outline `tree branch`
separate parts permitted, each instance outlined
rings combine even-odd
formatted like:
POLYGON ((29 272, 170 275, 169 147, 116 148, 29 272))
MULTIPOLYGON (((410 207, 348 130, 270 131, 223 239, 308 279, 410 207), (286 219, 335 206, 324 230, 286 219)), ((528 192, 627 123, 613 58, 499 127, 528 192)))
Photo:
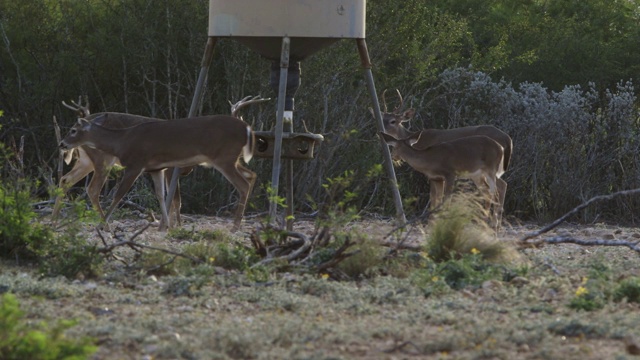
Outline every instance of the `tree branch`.
POLYGON ((636 189, 620 191, 612 194, 596 196, 576 207, 552 223, 548 225, 537 231, 528 233, 521 241, 524 242, 547 232, 558 226, 568 218, 583 209, 596 202, 613 199, 620 196, 634 195, 640 193, 640 188, 636 189))

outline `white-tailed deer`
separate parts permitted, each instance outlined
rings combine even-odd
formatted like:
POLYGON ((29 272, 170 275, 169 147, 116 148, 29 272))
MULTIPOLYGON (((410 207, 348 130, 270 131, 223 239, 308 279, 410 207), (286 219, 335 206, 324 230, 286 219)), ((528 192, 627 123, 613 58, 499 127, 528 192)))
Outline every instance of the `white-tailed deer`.
MULTIPOLYGON (((472 180, 480 191, 484 193, 488 200, 486 208, 488 212, 491 204, 499 201, 496 183, 503 173, 504 148, 498 143, 487 136, 471 136, 448 141, 432 145, 423 149, 417 149, 411 145, 412 139, 398 139, 387 133, 381 132, 380 134, 386 143, 394 147, 394 151, 415 170, 425 175, 429 180, 434 197, 430 200, 433 207, 439 206, 443 200, 453 192, 455 178, 467 178, 472 180)), ((493 213, 493 220, 497 221, 498 213, 493 213)))
MULTIPOLYGON (((60 179, 60 187, 63 191, 62 196, 57 196, 52 215, 53 219, 58 216, 62 205, 62 197, 72 186, 92 172, 94 172, 87 189, 88 196, 93 206, 104 219, 105 215, 99 203, 99 194, 107 179, 109 171, 113 165, 120 163, 115 156, 87 146, 79 146, 69 151, 68 155, 75 153, 77 159, 72 169, 60 179)), ((72 105, 62 102, 64 106, 76 112, 79 118, 84 118, 90 121, 105 114, 110 116, 101 120, 105 127, 118 129, 131 127, 142 123, 156 121, 165 121, 165 120, 134 115, 113 112, 105 113, 90 114, 88 101, 85 97, 85 105, 83 105, 81 96, 77 102, 71 101, 72 105)), ((238 117, 238 111, 249 104, 271 100, 269 98, 265 99, 258 95, 253 97, 248 96, 231 105, 231 116, 238 117)), ((174 194, 170 212, 175 214, 177 225, 181 226, 180 208, 182 203, 179 189, 174 194)), ((158 182, 157 177, 152 176, 158 201, 162 203, 164 198, 160 198, 159 190, 167 186, 158 182)), ((160 224, 160 230, 171 225, 169 220, 163 217, 160 224)), ((187 175, 193 168, 189 167, 182 169, 181 175, 187 175)), ((67 164, 71 161, 71 156, 67 156, 65 160, 67 164)), ((167 171, 165 181, 171 177, 167 171)))
MULTIPOLYGON (((450 129, 424 129, 420 131, 410 131, 402 125, 408 122, 413 118, 415 111, 413 108, 402 110, 404 104, 400 92, 396 90, 400 103, 392 112, 388 112, 386 103, 383 92, 382 96, 384 109, 382 115, 385 132, 398 139, 408 139, 413 148, 417 150, 425 149, 435 144, 449 141, 471 136, 486 136, 492 139, 502 146, 504 150, 504 158, 501 171, 505 172, 508 168, 512 154, 513 147, 512 140, 509 135, 494 126, 490 125, 469 126, 465 127, 450 129)), ((496 184, 498 192, 497 213, 497 221, 500 222, 502 217, 504 202, 507 188, 507 184, 503 179, 497 178, 496 184)), ((430 186, 430 200, 436 196, 434 187, 430 186)), ((394 157, 402 157, 394 152, 394 157)), ((431 208, 434 208, 432 201, 431 208)))
MULTIPOLYGON (((235 117, 222 115, 200 117, 158 122, 149 122, 123 129, 104 128, 103 123, 108 120, 109 114, 104 114, 90 122, 81 117, 61 143, 61 149, 68 149, 80 146, 89 146, 117 157, 124 168, 124 173, 111 205, 105 215, 105 221, 108 222, 111 214, 122 198, 142 172, 148 171, 163 184, 161 191, 164 193, 164 172, 166 168, 186 167, 198 165, 211 166, 221 172, 234 186, 239 191, 240 197, 235 216, 234 229, 238 228, 241 222, 248 197, 256 178, 256 174, 239 163, 241 154, 247 163, 252 157, 254 141, 253 132, 245 122, 235 117)), ((163 216, 167 216, 165 201, 160 202, 163 216)))
MULTIPOLYGON (((58 218, 62 204, 62 198, 71 187, 92 172, 94 173, 87 188, 87 193, 90 201, 95 210, 105 219, 105 214, 99 202, 99 195, 108 177, 110 169, 120 162, 115 156, 87 146, 81 146, 68 150, 64 160, 68 165, 73 157, 77 157, 73 168, 60 179, 59 186, 64 192, 56 198, 52 214, 53 219, 58 218)), ((104 121, 104 126, 111 128, 126 128, 147 122, 161 121, 165 120, 115 112, 91 114, 88 101, 85 97, 85 105, 83 105, 81 96, 77 102, 71 101, 72 105, 62 102, 64 106, 76 112, 78 118, 84 118, 90 121, 105 114, 110 114, 104 121)), ((181 205, 180 191, 176 191, 172 202, 171 213, 175 213, 177 225, 181 225, 180 209, 181 205)), ((158 201, 163 201, 157 190, 163 186, 155 177, 152 177, 158 201)), ((160 224, 160 230, 170 225, 169 219, 162 217, 160 224)), ((182 171, 183 176, 190 172, 191 167, 182 171)))

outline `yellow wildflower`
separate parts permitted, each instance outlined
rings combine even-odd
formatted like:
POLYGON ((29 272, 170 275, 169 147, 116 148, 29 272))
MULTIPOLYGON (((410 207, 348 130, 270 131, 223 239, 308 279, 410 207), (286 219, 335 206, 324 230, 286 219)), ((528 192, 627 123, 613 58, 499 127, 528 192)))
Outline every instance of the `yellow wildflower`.
POLYGON ((321 278, 325 280, 329 278, 329 274, 325 274, 327 273, 323 274, 322 273, 321 278))
POLYGON ((472 248, 471 251, 472 254, 475 255, 479 254, 481 252, 477 249, 476 248, 472 248))
POLYGON ((588 294, 589 290, 582 286, 579 286, 575 293, 576 296, 582 296, 588 294))

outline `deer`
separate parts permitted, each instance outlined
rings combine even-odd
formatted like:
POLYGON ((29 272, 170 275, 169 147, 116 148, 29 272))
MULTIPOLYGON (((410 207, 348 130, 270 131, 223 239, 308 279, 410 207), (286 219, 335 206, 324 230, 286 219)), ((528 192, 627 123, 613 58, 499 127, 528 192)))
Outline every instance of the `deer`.
MULTIPOLYGON (((384 131, 389 134, 398 139, 408 139, 412 147, 417 150, 423 150, 435 144, 467 137, 472 136, 485 136, 491 138, 503 147, 504 151, 504 158, 502 171, 506 172, 510 163, 513 149, 513 145, 511 137, 501 130, 491 125, 470 126, 450 129, 424 129, 420 131, 410 131, 403 125, 411 120, 415 114, 415 109, 411 108, 402 111, 404 104, 400 91, 396 89, 400 104, 395 109, 390 112, 387 109, 385 98, 386 89, 382 94, 383 104, 383 110, 382 114, 383 118, 384 131)), ((498 177, 496 183, 498 195, 497 210, 496 209, 498 223, 501 222, 507 187, 507 182, 498 177)), ((430 199, 436 198, 435 188, 430 185, 430 199)), ((394 151, 394 157, 397 160, 405 160, 394 151)), ((430 202, 430 209, 435 209, 435 204, 430 202)))
MULTIPOLYGON (((119 160, 112 155, 87 146, 81 146, 66 151, 65 163, 69 164, 74 156, 76 160, 74 166, 59 180, 59 186, 63 191, 56 198, 52 214, 53 219, 58 218, 62 205, 62 199, 71 187, 92 172, 93 174, 86 191, 93 207, 100 215, 103 220, 106 216, 99 202, 100 192, 106 182, 110 169, 115 165, 120 165, 119 160)), ((116 128, 125 128, 148 122, 167 120, 115 112, 91 114, 88 100, 85 96, 85 105, 82 104, 82 97, 79 97, 78 103, 72 100, 70 105, 62 101, 63 106, 75 111, 79 118, 84 118, 90 121, 104 114, 110 114, 105 122, 105 127, 116 128)), ((181 205, 180 191, 176 191, 172 203, 172 212, 175 213, 177 226, 181 225, 180 209, 181 205)), ((169 219, 163 217, 159 226, 161 230, 170 225, 169 219)), ((153 176, 154 189, 158 189, 162 186, 153 176)), ((192 169, 187 168, 182 170, 181 174, 186 176, 192 169)), ((155 190, 158 201, 165 199, 155 190)))
MULTIPOLYGON (((423 174, 429 179, 431 188, 434 196, 431 200, 433 208, 438 208, 453 191, 454 182, 456 178, 467 178, 472 180, 487 200, 485 208, 489 212, 491 204, 499 201, 498 195, 497 182, 504 172, 504 149, 498 142, 484 135, 477 135, 465 137, 433 144, 423 149, 417 149, 412 144, 413 138, 399 139, 385 132, 378 133, 386 143, 394 148, 395 153, 417 171, 423 174)), ((499 214, 495 213, 489 216, 496 222, 499 214)))
MULTIPOLYGON (((96 149, 116 157, 124 167, 124 173, 103 221, 107 224, 117 205, 139 176, 146 171, 161 185, 159 192, 164 195, 165 188, 164 173, 167 168, 180 168, 201 165, 216 168, 236 189, 240 195, 234 219, 234 231, 238 229, 241 223, 248 198, 256 179, 256 174, 241 164, 240 157, 247 163, 252 159, 254 144, 254 135, 251 127, 237 117, 226 115, 205 116, 168 121, 158 121, 142 123, 131 127, 118 129, 105 127, 110 114, 106 113, 94 118, 92 122, 80 117, 60 144, 61 149, 66 150, 81 146, 85 146, 96 149)), ((168 217, 165 201, 159 201, 163 217, 168 217)))
MULTIPOLYGON (((68 189, 90 173, 94 172, 87 190, 92 205, 100 214, 103 220, 107 217, 99 204, 99 194, 106 181, 109 170, 114 164, 119 164, 119 160, 112 155, 91 147, 83 145, 69 150, 65 159, 67 165, 71 160, 69 155, 76 154, 77 159, 72 169, 60 179, 60 187, 64 192, 56 198, 52 217, 56 218, 60 211, 62 198, 68 189)), ((79 118, 84 118, 90 121, 105 114, 110 115, 100 121, 109 128, 125 128, 152 121, 165 121, 165 120, 121 113, 104 113, 90 114, 88 101, 85 97, 86 105, 82 105, 82 96, 77 103, 72 100, 73 107, 63 101, 64 106, 76 112, 79 118)), ((232 117, 238 117, 239 110, 250 104, 271 100, 268 98, 264 99, 259 95, 254 97, 248 96, 231 105, 231 113, 232 117)), ((178 226, 181 226, 180 210, 181 202, 179 190, 175 192, 171 207, 175 213, 178 226)), ((152 176, 157 199, 160 203, 164 202, 158 190, 167 186, 161 184, 157 178, 152 176)), ((169 219, 162 218, 160 225, 160 231, 170 225, 169 219)), ((181 175, 187 175, 192 168, 182 168, 181 175)), ((171 177, 168 172, 165 181, 171 177)))

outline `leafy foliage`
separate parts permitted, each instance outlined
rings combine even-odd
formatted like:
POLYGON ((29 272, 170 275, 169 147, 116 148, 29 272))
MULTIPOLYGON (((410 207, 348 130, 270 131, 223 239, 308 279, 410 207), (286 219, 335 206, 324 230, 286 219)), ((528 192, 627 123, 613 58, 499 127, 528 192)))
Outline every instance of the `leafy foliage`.
POLYGON ((0 183, 0 257, 11 259, 18 259, 22 258, 31 259, 35 258, 34 249, 38 248, 41 244, 51 241, 54 237, 53 233, 50 229, 35 221, 36 216, 31 206, 32 195, 28 185, 20 185, 17 187, 9 187, 0 183))
POLYGON ((92 339, 84 338, 77 340, 70 340, 65 337, 64 332, 75 325, 74 321, 69 320, 61 321, 51 327, 46 322, 41 322, 35 326, 30 326, 24 318, 24 313, 20 310, 18 301, 14 294, 6 293, 0 299, 0 353, 3 359, 9 360, 18 359, 48 360, 69 359, 79 360, 89 358, 97 349, 92 339))
POLYGON ((614 291, 613 296, 615 301, 620 301, 625 298, 629 302, 640 303, 640 277, 631 277, 621 281, 618 286, 614 291))

